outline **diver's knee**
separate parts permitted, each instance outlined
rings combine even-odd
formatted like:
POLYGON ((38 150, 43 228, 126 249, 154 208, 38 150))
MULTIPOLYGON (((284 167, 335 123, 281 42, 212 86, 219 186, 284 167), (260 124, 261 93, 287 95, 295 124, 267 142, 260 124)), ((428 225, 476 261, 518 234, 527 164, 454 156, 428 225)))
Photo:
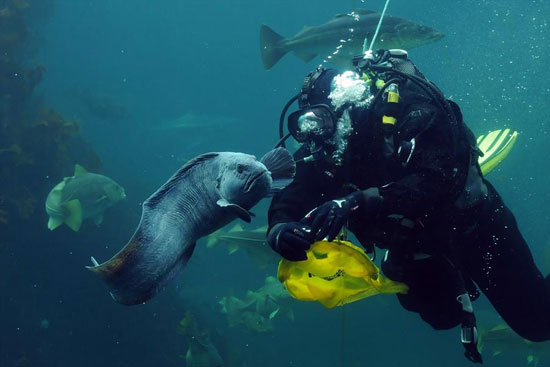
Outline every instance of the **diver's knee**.
POLYGON ((549 341, 550 339, 550 330, 548 327, 547 330, 520 330, 516 331, 517 334, 523 338, 532 342, 542 342, 549 341))
POLYGON ((550 340, 550 318, 545 318, 544 320, 538 319, 538 322, 533 322, 525 323, 521 325, 514 325, 512 328, 517 334, 523 338, 532 342, 542 342, 550 340))

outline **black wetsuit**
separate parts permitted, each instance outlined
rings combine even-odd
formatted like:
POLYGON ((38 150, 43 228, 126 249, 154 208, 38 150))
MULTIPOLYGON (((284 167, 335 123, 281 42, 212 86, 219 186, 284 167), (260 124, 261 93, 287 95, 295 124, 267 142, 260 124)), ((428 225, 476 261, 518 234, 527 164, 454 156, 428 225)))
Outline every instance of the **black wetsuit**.
MULTIPOLYGON (((390 250, 382 269, 390 278, 407 283, 410 288, 409 294, 397 296, 405 309, 419 313, 422 318, 436 329, 447 329, 459 325, 462 320, 462 305, 455 299, 460 292, 456 277, 460 273, 470 296, 475 299, 476 287, 484 293, 505 321, 522 337, 535 341, 550 340, 550 287, 536 266, 529 249, 518 229, 514 217, 491 184, 481 177, 475 156, 476 174, 481 185, 485 182, 484 194, 459 207, 456 203, 465 186, 465 174, 456 174, 457 165, 467 166, 474 161, 471 154, 471 139, 465 126, 456 137, 442 112, 413 87, 401 91, 403 101, 396 129, 392 133, 393 149, 388 149, 388 132, 381 128, 382 111, 358 112, 353 115, 354 129, 343 165, 336 167, 319 162, 298 163, 295 181, 274 198, 269 211, 269 225, 271 229, 276 224, 301 220, 308 211, 329 200, 340 198, 355 190, 378 187, 383 200, 379 212, 374 215, 357 210, 350 219, 349 228, 368 251, 375 246, 390 250), (414 137, 414 147, 411 154, 397 155, 398 147, 404 142, 410 142, 414 137), (453 140, 454 135, 458 140, 458 145, 453 140)), ((304 147, 297 152, 298 157, 309 154, 304 147)))

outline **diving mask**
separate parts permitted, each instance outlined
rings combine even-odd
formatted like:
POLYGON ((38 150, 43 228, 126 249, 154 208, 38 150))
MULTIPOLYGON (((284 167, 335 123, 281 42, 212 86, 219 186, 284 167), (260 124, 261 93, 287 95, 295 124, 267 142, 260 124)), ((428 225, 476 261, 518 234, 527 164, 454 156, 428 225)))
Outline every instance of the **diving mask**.
POLYGON ((336 130, 336 125, 337 119, 334 113, 330 107, 324 104, 320 104, 309 107, 303 108, 290 114, 288 118, 288 128, 290 133, 298 143, 303 143, 309 141, 324 141, 332 137, 336 130))

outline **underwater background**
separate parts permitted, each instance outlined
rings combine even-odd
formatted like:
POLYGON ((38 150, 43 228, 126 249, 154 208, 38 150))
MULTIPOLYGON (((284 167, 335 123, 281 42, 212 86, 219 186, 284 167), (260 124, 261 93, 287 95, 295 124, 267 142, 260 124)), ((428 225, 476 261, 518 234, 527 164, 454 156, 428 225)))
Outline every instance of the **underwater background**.
MULTIPOLYGON (((355 7, 381 11, 384 1, 300 1, 80 0, 0 0, 0 234, 0 367, 131 366, 184 366, 189 340, 177 330, 181 319, 191 313, 200 330, 207 330, 226 366, 449 366, 468 366, 459 341, 459 330, 434 331, 417 316, 402 309, 394 296, 378 296, 329 310, 316 303, 291 302, 294 318, 275 317, 272 330, 260 333, 240 326, 230 327, 219 303, 223 296, 243 297, 247 291, 261 288, 267 276, 276 276, 276 266, 259 267, 241 250, 229 255, 223 245, 207 248, 202 238, 185 272, 145 305, 126 307, 113 302, 104 284, 85 268, 92 256, 105 262, 125 244, 140 221, 141 203, 190 158, 208 151, 241 151, 261 156, 277 142, 279 112, 288 99, 299 91, 304 76, 322 61, 319 57, 307 63, 289 54, 268 72, 263 69, 259 49, 259 28, 262 23, 289 37, 306 25, 322 24, 338 13, 350 13, 355 7), (77 163, 111 178, 125 188, 127 199, 107 210, 101 227, 86 221, 77 233, 64 226, 50 232, 44 205, 47 194, 63 177, 71 176, 77 163), (198 124, 182 129, 163 129, 156 126, 183 118, 198 124)), ((550 2, 542 0, 426 1, 392 0, 388 12, 432 27, 446 34, 440 41, 411 50, 409 56, 425 75, 461 106, 466 122, 477 135, 508 126, 519 131, 518 142, 509 156, 489 177, 513 212, 538 264, 546 275, 550 270, 550 164, 550 95, 549 42, 550 2)), ((520 352, 496 356, 484 352, 487 366, 527 366, 527 354, 520 352)), ((474 303, 479 319, 498 320, 484 297, 474 303)), ((265 225, 268 199, 256 206, 252 228, 265 225)), ((550 366, 550 353, 540 361, 540 366, 550 366)), ((521 300, 522 289, 511 289, 521 300)))

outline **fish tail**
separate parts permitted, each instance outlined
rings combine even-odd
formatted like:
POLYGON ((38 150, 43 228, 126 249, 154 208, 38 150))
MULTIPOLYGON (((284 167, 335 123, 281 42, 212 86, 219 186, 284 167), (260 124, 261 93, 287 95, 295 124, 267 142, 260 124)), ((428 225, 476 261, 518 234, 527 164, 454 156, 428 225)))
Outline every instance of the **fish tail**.
POLYGON ((82 205, 78 199, 74 199, 64 204, 64 208, 68 215, 64 218, 64 223, 71 228, 75 232, 79 231, 82 224, 83 217, 82 212, 82 205))
POLYGON ((260 160, 270 172, 273 181, 271 186, 270 195, 275 194, 283 189, 291 183, 294 177, 296 169, 296 164, 291 154, 284 148, 280 147, 272 150, 264 155, 260 160))
POLYGON ((260 29, 260 45, 262 61, 264 66, 264 69, 268 70, 272 68, 288 51, 284 49, 281 44, 286 39, 266 25, 262 25, 260 29))
POLYGON ((93 266, 85 267, 99 276, 107 284, 112 298, 119 303, 126 305, 134 305, 144 303, 156 294, 172 279, 183 270, 192 254, 195 247, 194 243, 186 246, 164 242, 156 242, 143 235, 142 229, 138 229, 127 245, 107 262, 100 264, 92 259, 93 266), (181 252, 177 249, 168 255, 158 251, 159 248, 175 248, 183 247, 181 252))
POLYGON ((207 237, 207 241, 206 246, 207 248, 211 248, 215 246, 220 242, 220 238, 219 237, 223 232, 223 228, 214 232, 207 237))

